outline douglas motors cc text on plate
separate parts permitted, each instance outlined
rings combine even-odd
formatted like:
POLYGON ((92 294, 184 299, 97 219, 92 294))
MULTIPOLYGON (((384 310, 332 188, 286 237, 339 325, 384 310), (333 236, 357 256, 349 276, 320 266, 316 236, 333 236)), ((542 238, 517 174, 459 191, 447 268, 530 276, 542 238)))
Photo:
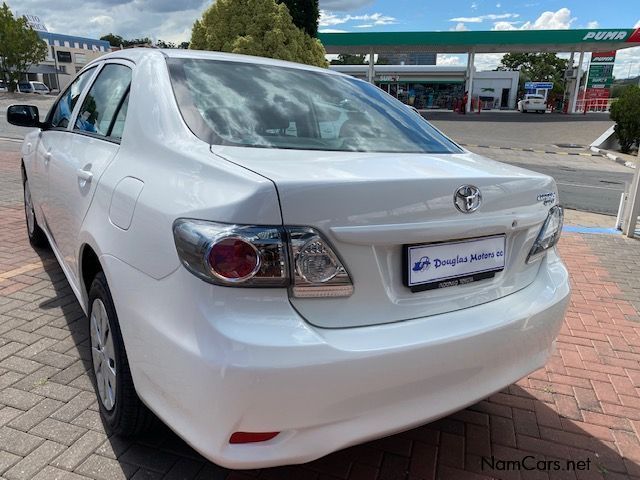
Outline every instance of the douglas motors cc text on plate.
POLYGON ((329 70, 262 58, 186 50, 129 49, 108 54, 88 63, 59 97, 43 122, 36 106, 16 105, 8 109, 7 120, 32 129, 21 148, 27 230, 33 245, 50 245, 88 318, 95 383, 102 418, 109 431, 132 435, 145 429, 153 413, 204 456, 226 467, 255 468, 309 461, 341 448, 430 422, 488 396, 542 366, 549 357, 569 299, 568 274, 555 249, 563 222, 555 183, 550 177, 485 159, 458 146, 413 111, 373 85, 329 70))

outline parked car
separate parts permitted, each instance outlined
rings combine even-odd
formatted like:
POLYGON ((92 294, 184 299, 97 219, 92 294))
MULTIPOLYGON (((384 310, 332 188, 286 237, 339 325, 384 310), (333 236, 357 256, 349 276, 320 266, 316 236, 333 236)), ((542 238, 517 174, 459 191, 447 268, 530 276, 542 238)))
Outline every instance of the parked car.
POLYGON ((546 113, 546 101, 544 95, 534 94, 526 94, 522 100, 518 101, 517 107, 520 112, 525 113, 533 111, 540 113, 546 113))
POLYGON ((30 81, 26 82, 19 82, 17 85, 17 91, 20 93, 32 93, 44 95, 51 93, 49 89, 44 83, 35 81, 30 81))
POLYGON ((310 461, 338 449, 432 421, 483 399, 544 365, 551 353, 570 295, 567 271, 556 251, 563 216, 553 178, 483 158, 460 147, 405 106, 371 84, 329 70, 264 58, 198 51, 131 49, 105 55, 86 65, 53 106, 42 124, 36 106, 10 106, 7 117, 12 124, 35 127, 21 146, 27 231, 34 246, 50 245, 87 316, 96 389, 101 416, 109 431, 130 435, 144 430, 153 418, 151 411, 207 458, 229 468, 254 468, 310 461))

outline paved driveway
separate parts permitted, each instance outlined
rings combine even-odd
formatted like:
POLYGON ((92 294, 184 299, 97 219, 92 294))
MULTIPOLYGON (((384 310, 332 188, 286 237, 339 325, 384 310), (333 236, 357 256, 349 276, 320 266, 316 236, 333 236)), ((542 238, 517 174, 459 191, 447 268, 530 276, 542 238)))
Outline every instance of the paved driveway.
POLYGON ((571 307, 558 340, 558 351, 545 368, 465 410, 414 430, 342 451, 306 465, 233 473, 207 462, 164 427, 137 442, 104 434, 90 380, 87 322, 51 252, 34 250, 29 246, 24 229, 17 145, 0 142, 0 279, 0 477, 8 480, 35 479, 192 479, 386 479, 390 480, 503 478, 508 479, 617 479, 640 478, 640 327, 637 309, 640 305, 639 243, 618 236, 564 235, 560 249, 571 271, 573 290, 571 307), (505 470, 508 460, 525 460, 525 467, 535 470, 505 470), (586 470, 554 471, 556 465, 565 470, 568 459, 586 470))

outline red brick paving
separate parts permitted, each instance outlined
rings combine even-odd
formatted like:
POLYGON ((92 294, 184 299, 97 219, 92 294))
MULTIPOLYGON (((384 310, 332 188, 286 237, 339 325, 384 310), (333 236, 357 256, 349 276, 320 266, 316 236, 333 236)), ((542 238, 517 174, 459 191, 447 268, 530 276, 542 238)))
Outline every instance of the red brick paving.
POLYGON ((394 436, 347 449, 306 465, 232 473, 207 462, 165 429, 137 442, 106 436, 100 424, 87 375, 86 337, 82 315, 51 253, 35 252, 26 241, 22 208, 19 202, 19 181, 16 153, 0 155, 0 477, 12 480, 33 478, 201 478, 256 479, 394 479, 609 479, 640 478, 640 324, 630 320, 638 317, 638 313, 610 274, 588 236, 564 235, 559 249, 570 270, 573 289, 571 305, 557 343, 557 351, 545 367, 474 406, 436 422, 394 436), (520 460, 528 454, 533 461, 591 460, 589 471, 493 470, 481 467, 481 457, 494 457, 501 460, 520 460))

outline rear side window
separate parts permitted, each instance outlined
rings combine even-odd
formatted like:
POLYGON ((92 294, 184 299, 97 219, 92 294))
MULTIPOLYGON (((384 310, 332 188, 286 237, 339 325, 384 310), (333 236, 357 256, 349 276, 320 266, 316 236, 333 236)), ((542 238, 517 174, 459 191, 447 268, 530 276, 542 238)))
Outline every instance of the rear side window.
MULTIPOLYGON (((124 114, 126 114, 126 102, 131 82, 132 71, 129 67, 119 64, 106 64, 102 70, 88 92, 79 111, 74 130, 90 133, 106 137, 110 135, 114 126, 117 122, 120 111, 124 108, 124 114)), ((120 137, 124 124, 124 118, 120 118, 119 129, 120 137)))
POLYGON ((116 140, 120 140, 124 129, 124 125, 127 113, 128 103, 129 97, 129 93, 123 98, 122 106, 119 109, 114 121, 113 126, 111 130, 110 137, 116 140))
POLYGON ((71 117, 71 114, 80 95, 95 71, 95 67, 85 71, 78 76, 67 89, 52 110, 50 121, 51 127, 67 128, 71 117))

